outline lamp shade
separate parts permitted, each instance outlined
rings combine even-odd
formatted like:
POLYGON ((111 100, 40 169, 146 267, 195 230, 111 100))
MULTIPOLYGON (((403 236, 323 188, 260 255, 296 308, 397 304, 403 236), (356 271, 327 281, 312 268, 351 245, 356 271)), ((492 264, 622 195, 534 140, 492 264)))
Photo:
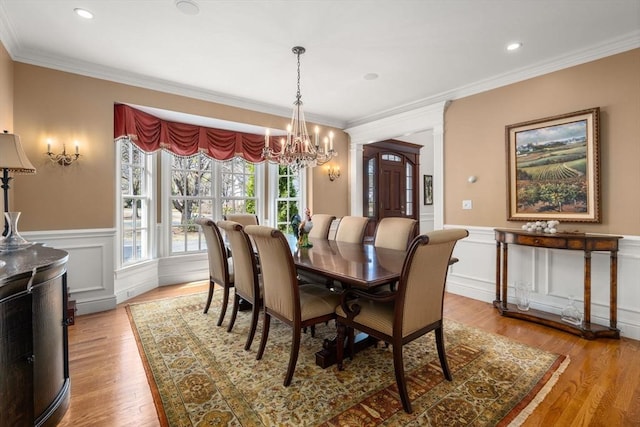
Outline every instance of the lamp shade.
POLYGON ((19 136, 17 135, 6 133, 0 133, 0 169, 6 169, 9 171, 22 174, 35 174, 36 170, 27 157, 23 150, 19 136))

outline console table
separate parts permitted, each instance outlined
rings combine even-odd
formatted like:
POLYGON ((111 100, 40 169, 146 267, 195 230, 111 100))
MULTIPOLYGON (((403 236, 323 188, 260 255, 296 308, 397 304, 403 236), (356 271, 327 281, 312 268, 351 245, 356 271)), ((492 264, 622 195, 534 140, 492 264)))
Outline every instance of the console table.
POLYGON ((66 265, 68 260, 68 252, 36 244, 25 249, 0 253, 0 426, 45 426, 56 425, 61 419, 69 406, 70 388, 67 327, 69 322, 66 309, 67 295, 66 265))
POLYGON ((618 243, 622 236, 616 236, 576 233, 568 233, 544 234, 512 229, 495 229, 496 251, 496 298, 493 304, 503 316, 523 319, 559 329, 589 339, 604 337, 609 338, 620 338, 620 332, 617 328, 617 259, 618 243), (520 245, 552 249, 579 250, 584 251, 584 319, 582 325, 574 325, 562 321, 561 316, 534 309, 526 311, 519 311, 514 304, 508 303, 507 299, 508 281, 508 244, 520 245), (591 255, 592 251, 605 251, 610 252, 610 305, 610 323, 609 327, 591 323, 591 255))

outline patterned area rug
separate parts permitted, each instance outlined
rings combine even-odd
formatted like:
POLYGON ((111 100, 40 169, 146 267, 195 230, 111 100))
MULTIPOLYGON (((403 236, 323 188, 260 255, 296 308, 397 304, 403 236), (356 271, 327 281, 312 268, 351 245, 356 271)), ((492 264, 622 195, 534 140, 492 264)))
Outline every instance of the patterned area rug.
POLYGON ((255 359, 260 337, 260 320, 257 334, 250 351, 243 350, 251 312, 240 312, 232 333, 226 333, 230 312, 221 327, 216 327, 221 292, 216 292, 208 315, 202 313, 206 295, 198 294, 129 305, 127 309, 146 369, 162 426, 402 426, 406 425, 471 426, 519 425, 550 389, 569 362, 568 358, 543 351, 445 319, 445 341, 453 382, 444 380, 439 364, 433 334, 426 335, 405 346, 404 357, 413 414, 403 412, 395 383, 391 347, 372 347, 345 361, 345 371, 338 371, 335 366, 323 369, 315 365, 315 352, 321 349, 323 340, 335 336, 335 324, 317 325, 315 338, 303 333, 300 353, 292 383, 288 388, 282 385, 288 362, 292 329, 273 318, 265 354, 261 362, 255 359))

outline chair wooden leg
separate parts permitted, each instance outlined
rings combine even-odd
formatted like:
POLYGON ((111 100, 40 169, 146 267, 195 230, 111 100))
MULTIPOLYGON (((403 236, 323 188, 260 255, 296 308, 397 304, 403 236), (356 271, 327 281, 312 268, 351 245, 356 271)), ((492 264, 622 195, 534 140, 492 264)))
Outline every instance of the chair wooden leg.
POLYGON ((227 329, 227 332, 231 332, 235 322, 239 308, 241 299, 239 295, 235 294, 233 303, 232 312, 231 318, 227 329))
POLYGON ((260 306, 259 301, 253 301, 252 311, 251 326, 244 349, 248 351, 249 350, 255 335, 260 310, 260 306))
POLYGON ((355 339, 355 335, 354 328, 350 327, 347 327, 346 333, 348 342, 349 356, 350 360, 354 360, 353 359, 355 352, 354 347, 355 339))
POLYGON ((446 356, 445 348, 444 343, 444 337, 443 328, 442 326, 434 330, 435 333, 437 349, 440 362, 445 377, 448 381, 452 381, 452 377, 446 356))
POLYGON ((256 360, 261 360, 264 353, 264 349, 267 345, 267 338, 269 338, 269 326, 271 323, 271 315, 265 312, 262 321, 262 337, 260 340, 260 348, 258 348, 258 353, 256 356, 256 360))
POLYGON ((412 413, 412 409, 407 390, 406 381, 404 373, 403 358, 402 343, 393 343, 393 352, 394 368, 397 385, 398 389, 401 399, 404 410, 408 413, 412 413))
POLYGON ((205 306, 203 313, 207 314, 211 304, 215 285, 213 281, 211 280, 210 279, 208 294, 207 300, 205 306))
POLYGON ((315 337, 315 325, 311 325, 310 327, 311 333, 311 337, 315 337))
POLYGON ((293 332, 291 349, 289 362, 287 371, 283 385, 286 387, 290 385, 295 369, 297 362, 298 355, 300 346, 301 336, 301 330, 294 328, 292 328, 293 332))
POLYGON ((343 364, 344 352, 345 336, 346 326, 336 320, 337 337, 336 338, 336 360, 337 366, 340 371, 344 370, 343 364))
POLYGON ((224 292, 223 295, 221 310, 220 314, 218 319, 217 326, 221 326, 222 323, 225 316, 229 298, 229 287, 225 286, 223 289, 224 292))

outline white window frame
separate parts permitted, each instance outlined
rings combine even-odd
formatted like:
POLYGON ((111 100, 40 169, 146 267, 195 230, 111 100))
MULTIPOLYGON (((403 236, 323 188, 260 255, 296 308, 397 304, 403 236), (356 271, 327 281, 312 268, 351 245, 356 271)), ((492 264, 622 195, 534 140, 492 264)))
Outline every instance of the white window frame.
MULTIPOLYGON (((132 141, 124 139, 118 139, 115 144, 116 156, 116 187, 117 191, 116 206, 116 213, 117 223, 116 228, 117 236, 117 244, 115 248, 116 266, 119 269, 147 262, 157 256, 154 243, 156 235, 155 231, 156 215, 156 209, 152 202, 153 198, 152 196, 156 190, 154 178, 156 174, 154 165, 156 157, 155 153, 146 153, 138 148, 132 141), (141 220, 143 227, 147 229, 146 238, 141 243, 142 249, 142 253, 146 253, 146 256, 127 262, 123 259, 124 245, 124 234, 125 230, 124 225, 122 183, 122 151, 125 143, 131 145, 140 151, 144 157, 144 187, 146 191, 138 197, 131 197, 141 201, 147 208, 142 210, 147 213, 141 220)), ((135 250, 135 246, 131 250, 135 250)))
MULTIPOLYGON (((269 185, 268 192, 269 202, 268 213, 270 220, 268 225, 276 228, 277 220, 278 181, 278 165, 270 163, 268 165, 268 179, 269 185)), ((307 180, 308 168, 302 168, 299 172, 299 185, 300 189, 299 198, 299 202, 301 217, 304 209, 308 207, 307 186, 308 178, 307 180)))
MULTIPOLYGON (((191 251, 177 252, 173 253, 172 248, 172 223, 171 218, 172 212, 170 200, 171 200, 171 175, 170 171, 172 170, 171 159, 172 153, 168 152, 163 152, 161 159, 161 169, 163 172, 161 178, 161 196, 163 201, 161 209, 163 221, 161 228, 162 232, 162 256, 169 257, 175 257, 204 252, 206 251, 206 246, 202 243, 200 244, 201 250, 197 251, 191 251)), ((264 198, 264 185, 263 181, 264 171, 262 164, 255 164, 256 213, 259 218, 263 218, 262 209, 264 198)), ((223 216, 222 209, 221 187, 215 184, 211 190, 212 213, 212 218, 215 222, 221 220, 223 216)), ((222 172, 222 162, 216 160, 212 160, 212 184, 219 182, 222 172)), ((205 242, 204 237, 199 230, 201 242, 205 242)))

